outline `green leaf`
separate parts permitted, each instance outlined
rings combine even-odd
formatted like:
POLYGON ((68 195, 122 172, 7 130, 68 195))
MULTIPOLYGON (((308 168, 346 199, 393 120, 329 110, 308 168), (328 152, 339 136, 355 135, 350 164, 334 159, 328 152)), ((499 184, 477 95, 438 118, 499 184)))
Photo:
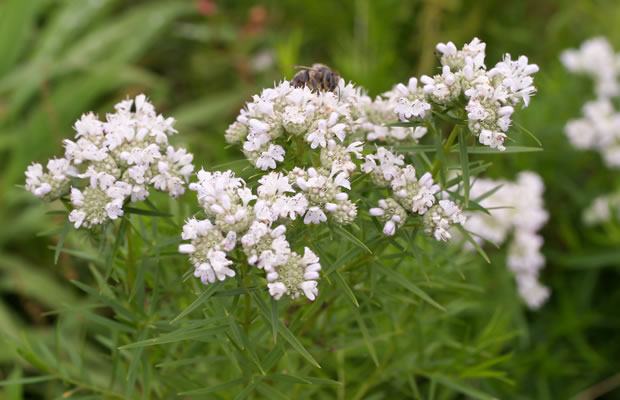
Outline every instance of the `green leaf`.
POLYGON ((0 49, 2 49, 2 57, 0 57, 0 76, 5 75, 17 62, 23 50, 28 43, 29 36, 33 34, 33 30, 39 8, 43 6, 44 2, 40 1, 4 0, 0 5, 0 49))
POLYGON ((278 391, 274 388, 260 381, 257 387, 257 391, 268 399, 279 400, 290 400, 290 397, 278 391))
POLYGON ((198 307, 216 292, 220 285, 222 281, 216 281, 208 286, 206 290, 184 310, 173 319, 170 323, 171 325, 175 323, 197 308, 198 307))
POLYGON ((354 294, 352 290, 347 283, 345 279, 344 279, 339 271, 334 271, 331 275, 336 283, 340 286, 349 300, 355 307, 359 307, 359 303, 354 294))
MULTIPOLYGON (((131 356, 129 357, 130 363, 126 379, 126 383, 125 394, 126 398, 131 398, 135 385, 137 375, 137 371, 139 363, 141 359, 144 347, 138 347, 131 352, 131 356)), ((143 340, 148 334, 148 329, 143 329, 138 336, 138 340, 143 340)))
POLYGON ((531 132, 527 129, 521 124, 517 121, 513 120, 514 125, 522 132, 534 139, 541 148, 542 146, 542 144, 538 138, 531 132))
POLYGON ((459 133, 459 143, 460 153, 461 169, 463 176, 463 187, 464 191, 465 207, 469 207, 470 180, 469 169, 469 165, 467 149, 467 143, 465 137, 465 132, 461 129, 459 133))
POLYGON ((58 263, 59 256, 61 252, 65 239, 72 224, 69 220, 66 220, 55 248, 54 260, 54 264, 58 263))
MULTIPOLYGON (((198 339, 202 340, 227 330, 227 326, 218 326, 216 327, 208 327, 190 330, 184 329, 180 329, 177 331, 162 335, 158 337, 135 342, 130 344, 119 347, 119 349, 126 349, 177 342, 181 341, 198 339)), ((211 320, 221 320, 224 318, 213 318, 211 320)))
POLYGON ((123 210, 128 213, 131 214, 143 215, 148 216, 168 217, 172 216, 170 214, 155 210, 148 210, 129 207, 124 207, 123 210))
POLYGON ((113 309, 116 313, 120 315, 124 318, 130 321, 135 321, 136 317, 133 313, 118 301, 116 299, 105 296, 99 293, 91 287, 78 281, 72 280, 70 282, 79 288, 86 293, 92 296, 101 302, 113 309))
POLYGON ((252 361, 258 368, 263 375, 265 374, 264 369, 257 355, 255 347, 244 332, 240 328, 236 320, 232 316, 229 320, 230 326, 234 329, 237 335, 241 340, 245 349, 246 349, 252 361))
POLYGON ((473 238, 470 234, 463 226, 459 224, 454 224, 457 228, 464 236, 474 247, 483 258, 490 264, 490 260, 487 255, 486 253, 480 246, 473 238))
POLYGON ((270 299, 271 303, 271 314, 272 334, 274 339, 274 343, 277 343, 278 330, 277 328, 279 319, 278 316, 278 307, 277 302, 273 297, 270 299))
POLYGON ((235 400, 242 400, 246 398, 255 388, 261 381, 263 377, 255 377, 253 382, 252 382, 241 392, 233 399, 235 400))
POLYGON ((459 125, 467 125, 467 121, 460 119, 454 117, 446 113, 441 113, 436 111, 432 111, 432 113, 441 119, 445 121, 453 123, 459 125))
MULTIPOLYGON (((284 339, 298 352, 307 360, 313 365, 318 368, 322 368, 318 363, 310 354, 299 341, 296 337, 282 322, 278 320, 278 330, 284 339)), ((252 293, 252 295, 261 312, 266 320, 270 322, 270 315, 268 307, 256 293, 252 293)))
POLYGON ((545 150, 541 147, 536 147, 514 146, 506 146, 505 150, 501 151, 485 146, 480 146, 476 147, 468 147, 466 151, 470 154, 501 154, 512 153, 535 152, 539 152, 545 150))
POLYGON ((290 383, 299 384, 309 384, 313 383, 308 380, 298 376, 286 374, 275 374, 273 375, 269 375, 265 377, 265 380, 270 380, 278 382, 290 383))
POLYGON ((12 379, 8 379, 0 382, 0 386, 17 385, 21 385, 42 382, 57 379, 57 377, 50 375, 40 375, 42 376, 28 377, 18 378, 12 379))
POLYGON ((317 384, 322 385, 320 384, 327 385, 342 385, 342 383, 340 382, 329 379, 323 378, 318 378, 305 376, 301 376, 299 377, 310 382, 313 384, 317 384))
POLYGON ((113 332, 118 331, 132 334, 136 331, 134 328, 105 317, 84 309, 76 309, 76 311, 92 322, 105 327, 109 329, 113 332))
POLYGON ((397 272, 385 266, 379 262, 373 264, 391 280, 396 283, 402 286, 414 294, 435 307, 443 311, 446 311, 446 309, 435 301, 432 298, 416 285, 397 272))
POLYGON ((375 349, 366 325, 362 317, 358 308, 352 306, 353 314, 357 322, 363 337, 363 339, 368 349, 375 366, 379 367, 379 362, 376 353, 375 349))
POLYGON ((490 190, 485 193, 482 194, 473 200, 477 202, 478 203, 491 196, 495 193, 502 187, 503 187, 503 184, 498 184, 497 186, 490 190))
POLYGON ((333 230, 339 233, 346 239, 356 245, 365 250, 369 253, 372 254, 372 252, 364 243, 351 233, 345 229, 338 225, 332 224, 331 226, 333 230))
POLYGON ((453 380, 447 377, 433 375, 433 377, 436 381, 461 393, 465 395, 469 398, 481 400, 496 400, 498 399, 494 396, 489 395, 481 391, 463 383, 453 380))
POLYGON ((189 396, 202 395, 219 391, 237 386, 243 384, 250 379, 246 377, 238 379, 221 384, 217 385, 207 388, 197 389, 178 393, 178 395, 183 396, 189 396))
POLYGON ((412 152, 416 153, 435 152, 437 151, 436 145, 399 145, 392 148, 393 152, 406 153, 412 152))

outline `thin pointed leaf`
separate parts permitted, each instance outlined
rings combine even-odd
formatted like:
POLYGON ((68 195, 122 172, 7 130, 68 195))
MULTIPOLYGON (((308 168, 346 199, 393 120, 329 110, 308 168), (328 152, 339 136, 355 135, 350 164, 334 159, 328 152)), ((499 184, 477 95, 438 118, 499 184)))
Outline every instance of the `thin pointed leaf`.
POLYGON ((463 383, 456 381, 446 377, 436 376, 432 376, 436 381, 443 385, 451 388, 465 395, 469 398, 481 400, 495 400, 498 399, 494 396, 489 395, 481 391, 463 383))
POLYGON ((514 125, 522 132, 534 139, 541 148, 543 146, 539 139, 531 132, 527 129, 521 124, 517 121, 515 121, 513 120, 514 125))
POLYGON ((63 244, 70 228, 72 223, 68 220, 66 220, 61 232, 60 236, 55 248, 54 260, 54 264, 58 263, 59 256, 61 252, 63 244))
POLYGON ((170 323, 171 325, 175 323, 197 308, 198 307, 216 292, 222 281, 216 281, 208 286, 206 290, 184 310, 173 319, 170 323))
POLYGON ((487 255, 477 242, 476 242, 470 234, 463 226, 459 224, 454 224, 457 228, 464 236, 474 247, 483 258, 490 264, 490 260, 487 255))
POLYGON ((143 215, 148 216, 168 217, 172 216, 170 214, 155 210, 149 210, 141 209, 130 207, 124 207, 123 210, 128 213, 131 214, 143 215))
POLYGON ((340 233, 349 241, 360 247, 365 250, 372 255, 372 251, 360 240, 351 233, 338 225, 332 225, 332 226, 336 232, 340 233))
POLYGON ((331 274, 331 275, 336 283, 340 286, 349 300, 355 307, 359 308, 359 303, 351 288, 338 270, 331 274))
POLYGON ((226 389, 231 388, 244 383, 250 379, 245 377, 228 382, 210 387, 209 388, 197 389, 178 393, 178 395, 183 396, 189 396, 202 395, 215 392, 226 389))
POLYGON ((477 147, 468 147, 466 151, 470 154, 501 154, 512 153, 535 152, 539 152, 545 150, 541 147, 537 147, 515 146, 506 146, 504 151, 500 151, 496 149, 484 146, 479 146, 477 147))
POLYGON ((379 363, 374 346, 371 339, 368 329, 364 321, 362 316, 361 316, 358 308, 353 307, 352 309, 355 318, 357 322, 363 337, 363 339, 374 363, 378 368, 379 363))
POLYGON ((434 300, 425 292, 416 285, 397 272, 389 268, 378 262, 373 265, 394 282, 402 286, 425 301, 437 308, 443 311, 446 311, 446 309, 434 300))
MULTIPOLYGON (((295 335, 280 321, 278 319, 278 329, 283 338, 298 352, 307 360, 313 365, 318 368, 322 368, 299 341, 295 335)), ((255 303, 259 306, 259 308, 262 313, 264 318, 268 321, 270 321, 270 315, 268 307, 256 293, 252 293, 253 298, 255 299, 255 303)))
POLYGON ((278 307, 277 302, 272 296, 271 301, 271 314, 272 332, 274 340, 274 343, 277 343, 278 330, 277 328, 279 319, 278 316, 278 307))

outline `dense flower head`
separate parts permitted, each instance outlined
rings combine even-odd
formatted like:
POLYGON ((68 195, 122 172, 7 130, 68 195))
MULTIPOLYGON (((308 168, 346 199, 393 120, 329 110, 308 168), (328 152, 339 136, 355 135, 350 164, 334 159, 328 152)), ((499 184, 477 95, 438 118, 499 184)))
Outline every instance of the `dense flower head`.
POLYGON ((431 174, 427 172, 419 177, 413 165, 405 164, 403 155, 398 156, 381 146, 375 153, 366 156, 366 161, 362 166, 363 171, 370 174, 371 178, 378 186, 389 188, 392 197, 380 200, 377 208, 370 208, 370 215, 379 217, 385 223, 383 232, 387 235, 394 235, 396 228, 404 225, 408 212, 413 215, 424 216, 423 222, 426 228, 426 232, 437 240, 447 241, 452 237, 446 230, 454 224, 463 224, 466 218, 462 215, 460 206, 449 200, 441 200, 439 206, 435 206, 441 188, 434 181, 431 174), (430 217, 426 215, 429 210, 433 210, 430 217))
POLYGON ((70 199, 74 209, 69 216, 75 227, 99 225, 123 215, 124 203, 144 200, 148 197, 150 186, 167 193, 174 198, 184 193, 186 184, 194 169, 192 162, 193 156, 184 149, 177 149, 168 144, 168 137, 176 132, 173 118, 166 118, 157 113, 144 94, 122 101, 115 106, 116 112, 108 114, 103 122, 92 113, 85 113, 74 125, 75 133, 74 140, 65 139, 65 158, 49 160, 45 174, 40 164, 33 164, 26 171, 26 188, 39 197, 50 202, 71 193, 70 199))
POLYGON ((480 243, 483 239, 490 241, 498 246, 510 238, 507 261, 508 266, 515 275, 520 294, 524 301, 532 308, 537 308, 545 301, 549 294, 549 290, 537 282, 539 270, 544 267, 545 259, 541 252, 543 239, 538 232, 549 218, 548 212, 544 209, 543 198, 544 186, 540 177, 533 172, 525 171, 519 174, 515 182, 501 180, 479 179, 470 187, 470 199, 485 197, 478 203, 489 210, 490 215, 479 212, 470 212, 464 225, 465 229, 474 234, 474 239, 480 243))
POLYGON ((286 152, 283 146, 289 137, 300 137, 310 149, 324 148, 331 139, 341 143, 351 131, 352 121, 351 114, 352 102, 362 95, 351 85, 345 85, 342 80, 339 87, 346 95, 340 99, 337 93, 325 91, 314 91, 306 87, 294 87, 286 80, 272 88, 264 89, 260 95, 255 95, 226 132, 226 140, 230 143, 241 143, 245 155, 257 168, 264 170, 275 169, 278 163, 283 161, 286 152))
POLYGON ((568 122, 565 127, 564 130, 570 142, 575 148, 584 150, 589 149, 596 150, 601 153, 604 161, 608 167, 616 168, 620 167, 620 112, 616 111, 610 99, 605 97, 601 97, 593 101, 586 102, 583 107, 583 118, 575 119, 568 122))
MULTIPOLYGON (((571 49, 564 51, 561 55, 561 60, 568 71, 587 75, 594 80, 596 98, 585 103, 582 109, 582 117, 568 121, 564 127, 564 131, 572 145, 578 150, 594 150, 599 152, 608 168, 620 168, 620 113, 615 106, 620 95, 620 53, 615 53, 613 48, 607 39, 603 37, 597 37, 586 41, 577 49, 571 49)), ((616 190, 613 192, 597 196, 583 212, 583 220, 588 225, 598 224, 612 219, 620 219, 620 192, 616 190)))
POLYGON ((620 71, 620 58, 606 38, 602 37, 597 37, 586 41, 581 45, 579 49, 568 49, 561 53, 561 61, 567 69, 572 72, 585 74, 593 78, 595 82, 597 95, 601 97, 614 97, 620 95, 620 84, 618 81, 618 75, 620 71))
MULTIPOLYGON (((262 176, 255 191, 246 186, 246 182, 230 170, 213 172, 202 170, 197 173, 198 181, 189 185, 190 189, 197 192, 198 201, 207 218, 202 220, 195 218, 188 219, 183 228, 182 239, 190 242, 179 245, 179 251, 188 255, 195 268, 195 276, 200 278, 204 285, 236 275, 230 253, 239 247, 245 256, 248 264, 264 270, 271 295, 278 300, 284 294, 296 298, 303 294, 313 301, 318 293, 317 282, 320 265, 318 257, 312 257, 312 262, 306 262, 310 256, 300 257, 292 250, 285 236, 286 228, 285 223, 310 214, 309 201, 302 192, 297 193, 288 175, 273 171, 262 176)), ((313 254, 307 247, 306 254, 313 254)))
POLYGON ((407 85, 399 84, 391 91, 385 94, 399 118, 404 121, 422 121, 431 114, 435 106, 457 110, 463 108, 462 97, 467 102, 462 113, 466 118, 469 129, 476 136, 482 144, 501 151, 505 150, 504 142, 511 123, 511 117, 517 105, 528 106, 532 95, 536 92, 531 75, 538 71, 538 65, 530 64, 527 57, 521 56, 515 60, 508 54, 489 71, 484 63, 486 45, 476 37, 459 51, 453 42, 437 44, 436 48, 439 53, 442 66, 440 73, 432 76, 423 75, 419 80, 411 78, 407 85))

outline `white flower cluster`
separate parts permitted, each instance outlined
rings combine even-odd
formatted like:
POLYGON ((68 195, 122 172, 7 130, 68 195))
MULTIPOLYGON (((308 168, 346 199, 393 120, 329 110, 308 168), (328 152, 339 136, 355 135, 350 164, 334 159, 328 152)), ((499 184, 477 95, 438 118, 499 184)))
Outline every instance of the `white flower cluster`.
POLYGON ((145 95, 138 95, 134 100, 128 99, 117 104, 115 113, 107 114, 106 121, 101 121, 92 113, 84 114, 75 124, 75 141, 65 140, 65 158, 49 160, 46 173, 40 164, 34 163, 26 171, 26 188, 38 197, 49 201, 62 197, 70 191, 70 198, 74 208, 69 215, 69 219, 77 228, 101 224, 123 215, 123 205, 129 201, 134 202, 147 199, 150 185, 175 197, 184 193, 185 185, 194 169, 192 163, 193 155, 169 145, 168 136, 175 133, 173 118, 165 118, 157 113, 145 95))
POLYGON ((620 84, 618 77, 620 70, 620 54, 614 54, 613 48, 605 38, 600 37, 584 42, 579 50, 567 50, 562 53, 561 59, 566 68, 572 72, 587 74, 594 79, 596 86, 597 99, 583 104, 583 118, 572 120, 565 125, 565 132, 574 147, 582 150, 591 149, 600 152, 607 166, 614 168, 620 167, 620 113, 614 107, 612 99, 620 95, 620 84))
POLYGON ((499 246, 506 241, 511 232, 512 241, 509 246, 507 264, 515 275, 520 296, 527 303, 529 307, 535 309, 541 306, 549 296, 549 289, 538 282, 538 274, 540 269, 544 267, 545 260, 540 250, 544 239, 537 233, 548 220, 548 213, 544 208, 542 195, 544 191, 544 186, 540 177, 532 172, 525 171, 519 174, 515 183, 501 180, 477 179, 470 188, 470 198, 474 200, 483 197, 478 203, 490 211, 490 215, 479 212, 470 214, 464 226, 469 231, 474 234, 477 241, 481 242, 483 238, 499 246))
POLYGON ((198 182, 190 184, 190 189, 197 192, 199 201, 208 219, 201 220, 194 218, 187 220, 183 228, 182 239, 192 243, 179 245, 179 251, 189 255, 195 270, 194 274, 205 284, 235 276, 235 271, 228 267, 234 263, 227 257, 239 244, 249 263, 265 271, 270 294, 277 300, 286 295, 296 298, 303 294, 312 301, 318 294, 317 281, 321 267, 317 256, 306 246, 303 257, 292 251, 284 234, 286 230, 284 222, 304 216, 313 215, 311 203, 302 193, 295 193, 288 177, 276 171, 262 176, 255 194, 247 187, 245 182, 231 171, 219 172, 209 172, 202 170, 198 173, 198 182))
POLYGON ((576 73, 581 73, 589 76, 594 80, 596 87, 596 92, 599 97, 614 97, 620 95, 620 85, 618 81, 618 76, 620 72, 620 53, 615 53, 613 48, 607 39, 603 37, 597 37, 586 41, 581 45, 579 49, 568 49, 561 53, 561 60, 567 70, 576 73))
MULTIPOLYGON (((315 149, 319 147, 324 148, 331 142, 342 143, 350 132, 350 102, 336 93, 324 91, 313 91, 306 87, 294 87, 288 81, 284 81, 273 88, 264 89, 260 95, 255 95, 241 112, 237 119, 226 131, 226 140, 230 143, 242 143, 244 154, 256 167, 264 171, 276 168, 277 162, 282 162, 286 153, 282 145, 290 135, 298 137, 307 143, 310 148, 315 149)), ((342 79, 340 85, 343 92, 353 91, 354 96, 360 93, 350 85, 345 85, 342 79)))
POLYGON ((620 190, 612 193, 599 196, 595 198, 588 208, 584 211, 583 216, 584 222, 589 225, 599 224, 612 219, 616 219, 620 220, 620 190))
POLYGON ((411 78, 408 86, 401 84, 396 85, 391 91, 386 92, 379 96, 373 101, 367 96, 360 97, 356 104, 360 110, 359 117, 355 120, 355 124, 361 132, 365 133, 366 140, 379 143, 396 144, 412 140, 416 142, 427 133, 427 128, 423 126, 410 127, 390 126, 405 119, 416 118, 420 120, 425 118, 431 107, 424 99, 423 95, 417 86, 417 78, 411 78))
POLYGON ((423 222, 427 233, 433 236, 437 240, 448 241, 451 237, 448 229, 453 224, 463 224, 465 219, 459 206, 450 200, 440 200, 436 205, 436 195, 440 189, 434 182, 430 173, 425 173, 418 179, 415 168, 411 165, 405 165, 403 155, 397 156, 382 147, 378 147, 376 153, 367 155, 361 169, 369 174, 374 183, 380 187, 389 187, 393 196, 379 201, 379 207, 369 209, 370 215, 380 217, 385 224, 383 231, 385 235, 394 235, 397 228, 405 224, 408 213, 424 216, 423 222))
POLYGON ((530 64, 526 56, 520 56, 516 61, 508 54, 491 69, 487 70, 484 62, 486 44, 475 38, 459 51, 452 42, 437 44, 436 49, 441 55, 442 72, 432 77, 424 75, 419 80, 423 86, 419 87, 417 78, 411 78, 407 86, 400 84, 386 97, 393 103, 398 103, 393 109, 403 121, 418 121, 424 119, 431 112, 432 104, 463 110, 463 105, 460 101, 461 95, 465 96, 467 101, 462 114, 466 114, 469 128, 479 139, 480 143, 503 151, 506 134, 511 124, 511 116, 518 104, 528 107, 530 98, 536 91, 531 75, 539 70, 536 64, 530 64))

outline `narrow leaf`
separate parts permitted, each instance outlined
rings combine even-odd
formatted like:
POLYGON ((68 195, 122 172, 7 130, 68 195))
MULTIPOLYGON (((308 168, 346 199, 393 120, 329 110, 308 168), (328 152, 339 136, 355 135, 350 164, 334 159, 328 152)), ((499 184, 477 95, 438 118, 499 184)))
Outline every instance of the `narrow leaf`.
POLYGON ((397 272, 389 268, 378 262, 373 265, 386 275, 389 279, 405 288, 425 301, 437 308, 443 311, 446 311, 446 309, 435 301, 432 298, 416 285, 397 272))
POLYGON ((175 323, 182 318, 194 310, 198 307, 216 292, 222 281, 216 281, 208 286, 206 290, 184 310, 173 319, 170 323, 171 325, 175 323))
POLYGON ((350 287, 339 271, 336 271, 330 275, 334 278, 334 280, 342 289, 349 300, 354 306, 359 308, 359 303, 350 287))
POLYGON ((231 381, 221 384, 217 385, 207 388, 197 389, 184 392, 178 393, 178 395, 191 396, 198 395, 202 395, 215 392, 237 386, 247 382, 250 378, 244 377, 231 381))

